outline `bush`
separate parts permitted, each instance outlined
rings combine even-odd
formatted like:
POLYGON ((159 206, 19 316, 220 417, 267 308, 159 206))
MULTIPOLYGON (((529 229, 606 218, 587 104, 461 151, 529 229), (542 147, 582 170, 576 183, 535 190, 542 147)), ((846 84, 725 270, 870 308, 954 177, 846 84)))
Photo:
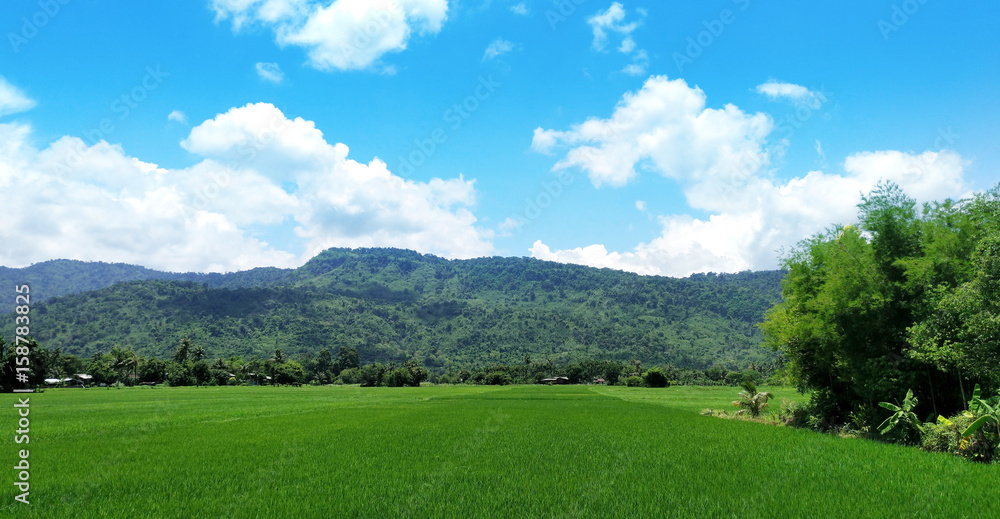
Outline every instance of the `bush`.
POLYGON ((508 385, 512 384, 512 378, 507 372, 495 371, 487 374, 483 377, 483 384, 488 385, 508 385))
POLYGON ((341 372, 337 380, 342 384, 358 384, 361 382, 360 369, 358 368, 349 368, 342 371, 341 372))
POLYGON ((640 377, 633 375, 625 378, 625 385, 629 387, 639 387, 643 385, 643 381, 640 377))
POLYGON ((411 375, 409 370, 405 368, 394 368, 385 378, 385 385, 391 387, 402 387, 412 385, 411 380, 411 375))
POLYGON ((984 427, 977 431, 968 438, 963 439, 962 434, 976 419, 971 413, 964 412, 947 419, 939 418, 937 423, 931 424, 926 424, 924 433, 921 439, 921 447, 927 451, 944 452, 958 455, 973 461, 988 462, 994 461, 998 443, 1000 439, 994 429, 984 427))
POLYGON ((656 388, 660 388, 669 387, 670 384, 664 371, 661 368, 655 367, 646 371, 644 375, 643 374, 644 383, 647 387, 656 388))
POLYGON ((807 425, 807 421, 809 416, 807 408, 795 402, 783 398, 779 408, 777 417, 784 425, 794 427, 803 427, 807 425))

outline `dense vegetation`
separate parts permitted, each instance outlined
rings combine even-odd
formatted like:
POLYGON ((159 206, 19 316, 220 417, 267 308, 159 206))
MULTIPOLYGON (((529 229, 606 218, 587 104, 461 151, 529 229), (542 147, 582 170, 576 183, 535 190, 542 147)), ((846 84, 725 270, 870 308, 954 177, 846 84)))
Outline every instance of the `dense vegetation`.
MULTIPOLYGON (((734 389, 677 388, 657 389, 569 386, 370 388, 324 386, 296 388, 162 388, 55 390, 31 396, 31 506, 15 506, 18 517, 388 517, 993 517, 1000 474, 994 467, 968 463, 951 457, 786 428, 698 416, 699 408, 731 406, 734 389)), ((13 435, 5 435, 3 452, 16 453, 13 435)), ((1 404, 10 410, 16 395, 0 395, 1 404)), ((17 489, 7 483, 6 502, 17 489)))
MULTIPOLYGON (((0 266, 0 286, 5 287, 30 284, 35 301, 44 301, 55 297, 100 289, 120 282, 153 279, 197 282, 211 287, 224 288, 239 288, 269 285, 282 282, 293 270, 265 267, 230 274, 208 273, 174 273, 157 271, 138 266, 120 263, 88 262, 69 260, 50 260, 22 268, 12 268, 0 266)), ((14 298, 0 297, 0 315, 14 311, 14 298)))
MULTIPOLYGON (((846 427, 874 434, 879 424, 901 424, 897 427, 881 427, 889 438, 910 444, 921 440, 920 432, 935 431, 952 438, 942 450, 967 450, 973 444, 997 446, 997 423, 988 423, 973 437, 963 434, 972 420, 989 414, 989 398, 1000 389, 1000 188, 963 200, 927 204, 921 209, 894 184, 880 184, 860 205, 859 226, 835 227, 801 244, 784 262, 789 274, 783 283, 784 301, 769 312, 763 326, 768 343, 787 357, 789 374, 802 387, 812 391, 811 420, 818 428, 846 427), (983 406, 972 399, 974 387, 981 388, 983 406), (925 429, 920 422, 933 423, 925 429)), ((975 456, 988 461, 997 454, 991 446, 975 456)))
MULTIPOLYGON (((31 331, 42 346, 86 358, 110 352, 116 346, 146 357, 169 359, 179 340, 187 337, 206 351, 206 358, 268 359, 277 349, 292 357, 354 347, 365 363, 414 362, 434 372, 494 365, 519 365, 528 357, 564 365, 576 359, 611 360, 704 369, 717 365, 733 370, 775 361, 775 353, 759 347, 763 337, 756 327, 769 307, 780 300, 780 272, 696 275, 686 279, 640 276, 623 272, 520 258, 489 258, 454 261, 397 249, 329 249, 295 271, 261 270, 219 276, 207 281, 146 280, 123 282, 97 290, 33 302, 31 331)), ((12 320, 6 321, 0 331, 9 338, 13 335, 12 320)), ((89 265, 72 263, 74 269, 89 265)))

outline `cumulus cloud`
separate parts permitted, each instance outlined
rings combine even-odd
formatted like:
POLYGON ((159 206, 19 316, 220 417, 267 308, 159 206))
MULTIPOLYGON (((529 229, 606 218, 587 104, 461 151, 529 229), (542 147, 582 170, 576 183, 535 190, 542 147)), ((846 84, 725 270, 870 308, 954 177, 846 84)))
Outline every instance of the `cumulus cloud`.
POLYGON ((509 8, 511 12, 517 15, 523 16, 527 16, 530 12, 526 5, 522 2, 511 6, 509 8))
POLYGON ((719 109, 706 108, 706 97, 702 89, 689 87, 683 79, 671 80, 664 76, 652 76, 638 92, 625 94, 609 119, 593 118, 566 131, 536 128, 531 146, 536 152, 551 153, 560 145, 569 149, 552 169, 556 170, 577 167, 586 171, 593 185, 623 186, 637 176, 637 168, 650 169, 677 180, 702 181, 742 177, 752 174, 769 163, 770 158, 765 139, 775 125, 767 114, 748 115, 730 103, 719 109))
POLYGON ((393 175, 377 157, 366 164, 349 159, 347 145, 329 143, 311 121, 287 117, 272 104, 258 103, 232 109, 193 128, 181 146, 202 158, 193 167, 169 170, 128 155, 121 147, 102 141, 90 147, 77 137, 64 137, 38 151, 30 145, 31 127, 21 124, 0 124, 0 188, 9 193, 8 220, 0 229, 0 264, 19 265, 55 258, 130 262, 167 270, 226 271, 266 265, 295 266, 330 246, 396 246, 457 258, 486 255, 492 251, 491 232, 478 229, 470 209, 475 202, 475 183, 462 177, 416 182, 393 175), (282 250, 267 243, 261 236, 286 226, 294 229, 296 250, 282 250))
POLYGON ((894 181, 920 202, 969 194, 963 178, 963 161, 959 155, 950 151, 915 154, 892 151, 856 153, 846 159, 843 174, 828 174, 818 170, 782 183, 758 177, 751 179, 724 203, 712 204, 712 214, 704 219, 683 215, 660 216, 661 234, 647 243, 641 243, 628 252, 609 252, 600 244, 565 250, 552 250, 539 240, 529 249, 533 258, 614 268, 645 274, 685 276, 698 272, 734 272, 749 269, 769 269, 778 267, 778 250, 789 247, 835 223, 851 223, 856 219, 857 204, 881 179, 894 181))
POLYGON ((259 62, 254 66, 258 75, 262 80, 277 84, 282 82, 284 78, 284 74, 277 63, 259 62))
POLYGON ((482 59, 484 61, 490 60, 509 52, 514 48, 512 42, 501 38, 497 38, 490 43, 486 50, 482 59))
MULTIPOLYGON (((299 46, 307 51, 310 65, 321 70, 341 70, 364 69, 377 65, 386 53, 405 51, 413 32, 423 35, 437 34, 448 17, 448 0, 336 0, 332 2, 311 0, 213 0, 212 5, 217 21, 230 19, 235 30, 240 30, 245 24, 257 24, 273 31, 279 46, 299 46)), ((383 71, 392 71, 390 66, 383 71)))
POLYGON ((29 110, 36 105, 35 101, 26 96, 23 92, 0 76, 0 117, 29 110))
POLYGON ((791 101, 796 105, 816 109, 821 107, 826 98, 822 93, 812 91, 802 85, 772 81, 756 86, 756 91, 767 96, 772 100, 783 99, 787 99, 791 101))
POLYGON ((174 110, 169 113, 167 117, 168 121, 176 122, 184 124, 188 123, 187 122, 187 118, 185 113, 179 110, 174 110))
MULTIPOLYGON (((552 153, 559 145, 570 148, 552 169, 579 167, 588 173, 595 186, 625 184, 635 177, 637 169, 653 171, 677 180, 690 206, 709 214, 701 219, 682 214, 659 216, 660 235, 625 252, 609 251, 601 244, 554 251, 542 241, 536 241, 530 250, 534 258, 622 269, 643 274, 682 276, 705 271, 727 272, 778 267, 778 249, 789 247, 834 223, 850 223, 856 218, 856 204, 881 180, 892 180, 920 202, 967 195, 963 160, 955 151, 930 151, 918 154, 889 150, 853 154, 844 160, 842 173, 813 172, 785 181, 776 180, 766 166, 769 162, 768 137, 774 125, 767 114, 747 115, 732 104, 720 109, 705 109, 705 94, 699 89, 689 87, 682 81, 653 76, 640 91, 625 95, 609 119, 592 119, 565 131, 536 129, 533 141, 535 151, 552 153)), ((645 210, 645 204, 636 203, 637 210, 645 210)))

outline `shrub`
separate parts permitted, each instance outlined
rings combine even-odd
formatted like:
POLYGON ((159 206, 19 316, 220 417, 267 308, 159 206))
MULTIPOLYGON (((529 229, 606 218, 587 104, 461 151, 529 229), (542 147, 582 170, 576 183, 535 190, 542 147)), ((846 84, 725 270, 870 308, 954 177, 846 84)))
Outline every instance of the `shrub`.
POLYGON ((807 420, 809 415, 806 407, 793 401, 783 398, 779 408, 777 417, 784 425, 794 427, 803 427, 807 425, 807 420))
POLYGON ((972 422, 971 418, 959 414, 949 419, 939 416, 937 423, 927 424, 925 426, 924 433, 921 439, 921 447, 926 450, 936 452, 944 452, 954 454, 959 454, 959 446, 961 442, 961 432, 972 422))
POLYGON ((643 385, 643 379, 638 376, 633 375, 625 378, 625 385, 629 387, 639 387, 643 385))
POLYGON ((508 373, 499 371, 494 371, 484 375, 482 383, 486 385, 510 385, 512 381, 511 377, 508 373))
POLYGON ((360 368, 349 368, 342 371, 339 376, 338 381, 343 384, 359 384, 361 381, 360 372, 360 368))
POLYGON ((738 400, 732 402, 733 405, 740 408, 739 414, 749 413, 753 417, 758 417, 762 411, 768 407, 768 401, 773 395, 769 392, 758 392, 755 384, 749 380, 744 380, 742 387, 743 390, 738 393, 738 400))
POLYGON ((644 375, 643 374, 644 383, 647 387, 660 388, 669 387, 670 384, 664 371, 661 368, 655 367, 646 371, 644 375))

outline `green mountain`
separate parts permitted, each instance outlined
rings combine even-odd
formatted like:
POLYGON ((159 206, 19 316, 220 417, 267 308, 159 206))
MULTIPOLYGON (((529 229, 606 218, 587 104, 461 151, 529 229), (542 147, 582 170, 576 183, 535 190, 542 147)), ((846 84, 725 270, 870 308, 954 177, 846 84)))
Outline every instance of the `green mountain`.
MULTIPOLYGON (((0 267, 0 287, 7 287, 12 295, 14 286, 29 284, 33 301, 44 301, 55 297, 100 289, 120 282, 155 279, 198 282, 216 288, 239 288, 279 283, 291 273, 293 269, 282 269, 266 267, 228 274, 174 273, 157 271, 143 267, 121 263, 87 262, 72 260, 52 260, 21 268, 0 267)), ((0 298, 0 314, 13 312, 16 300, 12 296, 0 298)))
MULTIPOLYGON (((767 309, 780 300, 781 271, 696 275, 684 279, 650 276, 522 258, 490 258, 450 260, 399 249, 329 249, 296 270, 265 269, 184 279, 181 274, 122 282, 87 292, 81 279, 96 285, 114 279, 115 270, 154 277, 159 273, 135 267, 71 263, 73 276, 38 278, 37 285, 57 287, 68 294, 32 304, 32 333, 44 346, 87 357, 117 345, 131 347, 141 354, 167 358, 180 338, 188 336, 212 358, 235 355, 267 357, 277 348, 291 355, 344 346, 357 347, 363 362, 417 360, 432 368, 522 362, 526 356, 559 362, 582 358, 629 360, 702 368, 717 364, 734 368, 774 359, 773 353, 760 347, 762 337, 757 327, 767 309), (102 274, 85 275, 88 265, 102 274)), ((6 338, 13 335, 13 323, 8 318, 1 329, 6 338)))

